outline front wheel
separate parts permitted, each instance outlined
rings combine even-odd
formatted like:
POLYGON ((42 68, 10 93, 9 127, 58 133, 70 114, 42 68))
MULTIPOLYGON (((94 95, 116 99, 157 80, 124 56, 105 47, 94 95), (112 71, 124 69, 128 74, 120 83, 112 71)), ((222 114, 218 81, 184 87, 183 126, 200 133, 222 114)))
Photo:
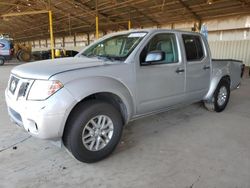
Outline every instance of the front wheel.
POLYGON ((222 79, 219 83, 214 93, 212 100, 209 102, 204 102, 205 107, 209 110, 211 111, 222 112, 226 107, 228 103, 230 95, 230 82, 226 79, 222 79))
POLYGON ((117 109, 112 105, 108 103, 96 100, 91 100, 83 103, 76 107, 72 114, 67 122, 66 127, 64 133, 63 140, 64 144, 68 150, 72 153, 74 157, 80 161, 89 163, 98 161, 106 157, 111 154, 119 142, 122 134, 123 124, 121 115, 117 109))

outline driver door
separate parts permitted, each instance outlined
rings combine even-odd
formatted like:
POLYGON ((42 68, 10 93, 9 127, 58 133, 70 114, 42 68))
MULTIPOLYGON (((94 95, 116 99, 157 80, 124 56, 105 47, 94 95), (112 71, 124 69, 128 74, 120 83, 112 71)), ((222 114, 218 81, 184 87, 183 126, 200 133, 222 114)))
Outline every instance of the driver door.
POLYGON ((167 108, 180 103, 184 102, 185 86, 185 67, 183 62, 181 58, 180 50, 177 44, 178 40, 176 35, 172 33, 159 33, 152 37, 148 43, 141 52, 140 57, 140 61, 136 76, 137 76, 137 114, 143 114, 167 108), (163 51, 165 55, 162 61, 150 64, 145 62, 147 54, 152 51, 163 51))

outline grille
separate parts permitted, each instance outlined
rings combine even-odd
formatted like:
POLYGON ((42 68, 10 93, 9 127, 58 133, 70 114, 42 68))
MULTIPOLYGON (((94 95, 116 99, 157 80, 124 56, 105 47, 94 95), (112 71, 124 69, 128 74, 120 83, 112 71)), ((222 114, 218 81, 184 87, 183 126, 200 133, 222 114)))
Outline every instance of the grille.
POLYGON ((26 79, 15 77, 17 76, 12 75, 10 78, 9 85, 8 87, 11 94, 18 98, 22 98, 26 96, 30 86, 31 86, 33 80, 26 79))
POLYGON ((14 96, 15 91, 16 91, 19 81, 19 79, 13 76, 12 76, 10 80, 9 86, 9 90, 14 96))

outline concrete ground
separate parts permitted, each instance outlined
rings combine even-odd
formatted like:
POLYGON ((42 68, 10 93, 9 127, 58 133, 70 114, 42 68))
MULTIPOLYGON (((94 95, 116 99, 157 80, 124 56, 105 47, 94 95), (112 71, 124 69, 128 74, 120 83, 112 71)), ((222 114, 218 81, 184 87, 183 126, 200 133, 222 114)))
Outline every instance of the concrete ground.
POLYGON ((240 89, 232 92, 230 102, 226 110, 221 113, 212 113, 204 109, 201 104, 197 104, 138 120, 129 124, 125 129, 121 143, 110 157, 100 162, 93 164, 87 164, 81 163, 74 159, 64 150, 56 147, 49 142, 31 137, 21 129, 10 123, 7 113, 4 97, 4 90, 7 84, 10 70, 16 65, 14 63, 0 67, 0 183, 0 187, 27 188, 67 187, 106 188, 128 188, 132 187, 157 188, 250 188, 250 182, 250 80, 244 80, 240 89))

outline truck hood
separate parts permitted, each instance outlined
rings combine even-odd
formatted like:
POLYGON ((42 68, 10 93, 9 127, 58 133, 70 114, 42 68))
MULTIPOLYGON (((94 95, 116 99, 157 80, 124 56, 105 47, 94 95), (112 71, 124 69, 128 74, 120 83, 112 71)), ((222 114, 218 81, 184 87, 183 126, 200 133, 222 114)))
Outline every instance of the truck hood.
POLYGON ((104 65, 104 61, 103 61, 96 59, 92 59, 84 57, 70 57, 68 58, 62 58, 51 60, 46 60, 29 63, 28 63, 15 67, 11 72, 16 75, 22 78, 37 79, 48 79, 52 76, 59 73, 72 70, 86 68, 100 66, 104 65))

